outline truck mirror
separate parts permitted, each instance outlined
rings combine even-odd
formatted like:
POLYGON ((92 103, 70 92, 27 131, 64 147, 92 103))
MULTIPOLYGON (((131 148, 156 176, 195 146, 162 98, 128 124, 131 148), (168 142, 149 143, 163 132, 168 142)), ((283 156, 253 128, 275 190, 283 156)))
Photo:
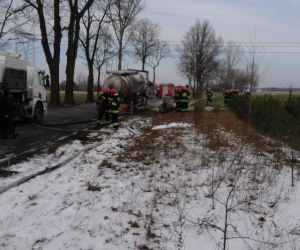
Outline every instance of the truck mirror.
POLYGON ((44 86, 47 90, 50 86, 49 75, 46 75, 45 84, 44 86))

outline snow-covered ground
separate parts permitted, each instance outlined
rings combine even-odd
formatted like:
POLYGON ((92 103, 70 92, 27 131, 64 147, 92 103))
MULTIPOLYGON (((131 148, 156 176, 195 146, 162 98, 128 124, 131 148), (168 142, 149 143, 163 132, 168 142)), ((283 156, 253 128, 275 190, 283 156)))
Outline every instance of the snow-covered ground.
MULTIPOLYGON (((150 118, 141 118, 135 117, 124 123, 120 129, 111 135, 94 133, 90 134, 90 142, 84 145, 78 140, 60 147, 52 154, 40 155, 12 167, 19 174, 1 179, 0 189, 28 175, 59 163, 71 157, 75 158, 64 166, 50 173, 35 178, 0 195, 0 249, 93 249, 97 250, 120 249, 188 249, 222 249, 225 242, 228 249, 300 249, 300 195, 299 172, 295 169, 294 188, 291 184, 290 149, 283 147, 265 151, 258 150, 231 131, 221 128, 208 134, 197 129, 195 124, 180 121, 158 124, 150 118)), ((299 152, 294 152, 295 158, 299 157, 299 152)))

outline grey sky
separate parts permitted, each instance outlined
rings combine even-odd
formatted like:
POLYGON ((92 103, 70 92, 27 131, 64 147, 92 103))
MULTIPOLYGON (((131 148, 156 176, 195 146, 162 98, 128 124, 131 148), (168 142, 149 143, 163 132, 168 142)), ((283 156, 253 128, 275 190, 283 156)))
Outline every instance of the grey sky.
MULTIPOLYGON (((153 21, 159 23, 162 28, 161 38, 170 42, 173 48, 181 40, 184 34, 195 21, 198 17, 201 20, 208 19, 213 26, 217 34, 221 36, 225 42, 231 40, 237 42, 246 43, 253 42, 256 32, 256 42, 261 45, 260 51, 266 53, 260 53, 260 61, 261 69, 263 74, 261 86, 288 86, 291 84, 296 87, 300 87, 300 73, 299 69, 300 57, 300 31, 298 31, 300 24, 300 1, 294 0, 271 0, 267 1, 259 0, 185 0, 146 0, 146 8, 142 15, 149 18, 153 21)), ((176 67, 176 58, 163 61, 158 74, 158 80, 162 82, 170 82, 181 83, 186 80, 178 74, 176 67)), ((245 50, 250 49, 245 46, 245 50)))
MULTIPOLYGON (((245 51, 250 48, 245 47, 246 43, 253 42, 256 32, 256 42, 261 45, 260 51, 265 52, 260 54, 260 65, 262 76, 260 86, 288 87, 292 85, 295 87, 300 87, 300 29, 300 0, 145 0, 147 6, 139 18, 146 17, 157 23, 161 26, 161 39, 168 41, 172 49, 175 49, 184 35, 195 22, 198 17, 201 20, 209 20, 215 30, 217 35, 221 36, 225 42, 230 41, 234 41, 243 44, 245 51)), ((157 73, 157 82, 182 84, 186 84, 187 80, 183 76, 179 74, 176 65, 177 58, 175 52, 173 58, 162 61, 157 73)), ((38 66, 48 70, 41 47, 39 44, 36 49, 36 59, 38 66)), ((76 70, 76 74, 81 73, 87 75, 86 65, 82 59, 78 57, 76 70)), ((141 68, 141 64, 134 60, 127 58, 123 64, 125 68, 141 68)), ((62 48, 61 75, 61 80, 65 79, 65 43, 62 48)), ((114 61, 108 69, 115 69, 117 64, 114 61)), ((244 58, 248 55, 244 53, 244 58)))

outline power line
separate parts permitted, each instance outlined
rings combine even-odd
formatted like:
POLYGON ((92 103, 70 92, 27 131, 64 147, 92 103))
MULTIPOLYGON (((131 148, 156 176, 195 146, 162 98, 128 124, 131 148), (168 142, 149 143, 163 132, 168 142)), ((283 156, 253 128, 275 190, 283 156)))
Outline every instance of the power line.
MULTIPOLYGON (((281 45, 277 45, 279 46, 273 45, 255 45, 257 46, 250 45, 246 45, 238 46, 240 45, 229 46, 232 48, 251 48, 255 47, 260 48, 300 48, 300 44, 298 45, 293 46, 289 45, 285 45, 287 46, 281 45)), ((173 47, 179 46, 180 47, 185 46, 182 44, 172 44, 168 46, 173 47)), ((216 45, 214 44, 210 45, 212 46, 206 46, 209 47, 216 45)), ((228 47, 226 46, 225 46, 223 47, 228 47)))
MULTIPOLYGON (((298 42, 267 42, 269 41, 263 42, 254 42, 248 41, 250 42, 240 41, 226 41, 222 42, 214 42, 217 43, 225 44, 233 42, 231 43, 236 44, 253 44, 251 45, 256 44, 256 45, 259 44, 296 44, 300 45, 300 41, 298 42)), ((183 40, 162 40, 162 41, 170 43, 179 43, 183 40)))
MULTIPOLYGON (((300 54, 300 50, 295 50, 285 51, 280 50, 276 51, 268 51, 262 50, 264 51, 259 51, 260 48, 266 49, 270 48, 274 49, 278 48, 279 49, 295 49, 299 48, 300 49, 300 42, 261 42, 257 43, 245 42, 232 42, 234 43, 229 46, 233 48, 249 49, 254 48, 259 49, 256 51, 244 51, 242 50, 238 53, 245 54, 249 54, 253 53, 260 54, 300 54)), ((177 47, 183 47, 184 45, 180 42, 182 41, 174 40, 163 40, 163 41, 168 43, 172 50, 174 50, 174 52, 177 47), (176 43, 178 44, 173 44, 176 43)), ((39 47, 36 52, 37 53, 43 53, 43 48, 39 47)), ((212 43, 211 47, 217 44, 224 44, 226 48, 226 42, 222 43, 216 42, 217 43, 212 43)), ((69 44, 66 42, 61 42, 61 46, 65 47, 69 44)), ((41 39, 36 37, 34 42, 37 42, 41 39)), ((16 40, 14 39, 8 39, 11 40, 16 40)), ((224 52, 226 51, 221 51, 224 52)))

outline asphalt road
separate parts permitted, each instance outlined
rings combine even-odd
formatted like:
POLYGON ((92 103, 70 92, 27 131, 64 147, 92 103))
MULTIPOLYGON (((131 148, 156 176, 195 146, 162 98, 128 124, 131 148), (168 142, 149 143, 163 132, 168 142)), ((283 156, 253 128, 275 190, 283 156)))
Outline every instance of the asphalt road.
POLYGON ((16 130, 19 134, 18 138, 4 140, 0 138, 0 163, 5 163, 9 159, 13 159, 46 147, 65 137, 70 136, 71 132, 58 131, 60 128, 66 130, 79 130, 91 126, 96 122, 91 120, 96 118, 97 112, 95 103, 89 103, 91 104, 86 104, 69 107, 65 107, 54 109, 50 109, 45 117, 44 116, 43 124, 48 125, 53 125, 54 130, 40 127, 29 123, 21 122, 16 122, 15 126, 16 130), (91 121, 86 123, 76 123, 81 121, 91 121), (65 125, 69 123, 75 123, 74 124, 65 125), (63 126, 59 126, 59 124, 64 124, 63 126))

